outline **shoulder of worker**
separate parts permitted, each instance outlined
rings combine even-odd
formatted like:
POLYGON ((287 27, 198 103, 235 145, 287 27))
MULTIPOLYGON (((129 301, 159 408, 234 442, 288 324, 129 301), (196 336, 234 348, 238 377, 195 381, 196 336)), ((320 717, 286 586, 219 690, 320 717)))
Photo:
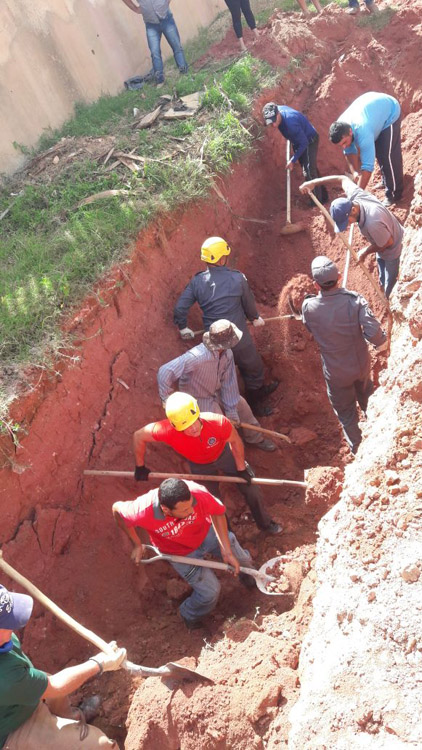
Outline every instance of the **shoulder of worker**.
POLYGON ((311 300, 317 299, 318 294, 313 293, 309 293, 305 295, 305 296, 302 303, 302 310, 306 309, 306 308, 311 302, 311 300))

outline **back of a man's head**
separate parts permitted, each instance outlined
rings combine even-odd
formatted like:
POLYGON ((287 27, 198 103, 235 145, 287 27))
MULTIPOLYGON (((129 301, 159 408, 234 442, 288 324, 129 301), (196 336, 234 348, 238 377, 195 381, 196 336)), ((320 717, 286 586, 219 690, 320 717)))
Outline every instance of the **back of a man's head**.
POLYGON ((180 502, 185 502, 189 500, 191 495, 188 485, 182 480, 175 478, 168 478, 161 483, 158 492, 158 497, 160 505, 162 505, 171 510, 180 502))

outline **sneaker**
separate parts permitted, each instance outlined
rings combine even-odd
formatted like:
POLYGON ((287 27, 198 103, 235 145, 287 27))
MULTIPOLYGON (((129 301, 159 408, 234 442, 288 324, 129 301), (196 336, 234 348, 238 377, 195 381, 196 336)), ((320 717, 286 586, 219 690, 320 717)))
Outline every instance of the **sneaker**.
POLYGON ((354 7, 349 7, 346 11, 347 14, 351 15, 355 15, 359 13, 360 13, 360 7, 358 6, 352 6, 354 7))
POLYGON ((262 529, 263 531, 269 534, 274 535, 281 533, 283 531, 283 527, 279 524, 278 525, 275 521, 271 521, 269 525, 269 526, 264 529, 262 529))
POLYGON ((383 189, 385 189, 385 185, 383 181, 379 181, 381 182, 376 183, 373 187, 374 190, 383 189))
POLYGON ((188 66, 186 65, 185 67, 179 68, 180 75, 181 74, 187 74, 188 72, 188 66))
POLYGON ((239 573, 239 574, 238 578, 240 583, 246 588, 250 590, 255 589, 256 587, 256 582, 254 577, 249 575, 245 573, 239 573))
POLYGON ((272 452, 278 449, 275 443, 269 439, 263 439, 261 442, 252 444, 255 446, 253 447, 255 447, 266 452, 272 452))
POLYGON ((395 203, 394 199, 389 197, 384 197, 386 198, 382 201, 382 205, 386 207, 390 207, 391 206, 395 203))

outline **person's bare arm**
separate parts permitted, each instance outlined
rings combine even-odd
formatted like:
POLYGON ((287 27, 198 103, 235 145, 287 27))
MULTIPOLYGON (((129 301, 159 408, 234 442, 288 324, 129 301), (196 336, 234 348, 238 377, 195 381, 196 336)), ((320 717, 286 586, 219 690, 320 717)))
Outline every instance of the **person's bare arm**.
POLYGON ((133 549, 131 554, 131 558, 137 565, 143 557, 145 552, 145 548, 138 535, 135 528, 126 526, 126 525, 119 511, 119 503, 115 503, 112 508, 114 519, 117 525, 126 535, 131 541, 133 545, 133 549))
POLYGON ((220 546, 222 558, 223 558, 224 562, 230 565, 234 568, 234 574, 238 576, 239 570, 239 563, 232 551, 228 534, 228 529, 226 517, 225 515, 212 515, 211 518, 213 526, 215 532, 220 546))
POLYGON ((136 465, 139 466, 143 466, 144 464, 146 445, 148 443, 154 442, 153 433, 155 422, 146 425, 135 432, 133 436, 133 441, 136 465))
POLYGON ((359 187, 364 190, 366 187, 372 175, 372 171, 362 170, 359 176, 358 182, 357 183, 358 187, 359 187))
POLYGON ((234 427, 233 427, 230 435, 228 439, 233 455, 234 460, 238 471, 242 471, 246 469, 245 461, 244 446, 242 441, 239 435, 234 427))
POLYGON ((371 244, 365 247, 358 251, 357 255, 359 260, 362 260, 370 254, 377 253, 382 254, 384 250, 391 246, 393 243, 393 238, 394 237, 390 236, 389 240, 381 247, 371 244))
POLYGON ((100 674, 104 671, 114 671, 120 668, 126 658, 126 649, 117 648, 115 643, 110 643, 110 647, 114 650, 110 653, 101 652, 94 657, 80 664, 69 667, 53 675, 49 675, 47 687, 42 697, 44 699, 55 699, 69 695, 74 692, 80 687, 89 679, 100 674))
POLYGON ((356 187, 354 182, 348 177, 344 175, 332 175, 313 179, 305 182, 300 185, 299 189, 302 193, 306 193, 311 191, 317 186, 325 184, 341 185, 344 192, 346 192, 346 186, 356 187))
POLYGON ((137 14, 141 14, 142 13, 141 9, 139 5, 134 5, 136 4, 131 1, 133 0, 123 0, 124 4, 131 10, 137 14))

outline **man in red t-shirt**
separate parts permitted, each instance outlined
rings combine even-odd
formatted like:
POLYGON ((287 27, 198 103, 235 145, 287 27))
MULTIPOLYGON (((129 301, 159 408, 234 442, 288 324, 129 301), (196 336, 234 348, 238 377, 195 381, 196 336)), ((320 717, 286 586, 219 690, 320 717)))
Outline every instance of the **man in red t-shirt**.
MULTIPOLYGON (((134 477, 138 481, 147 480, 150 471, 144 464, 146 444, 153 442, 164 442, 187 459, 193 474, 215 475, 220 472, 227 476, 238 476, 246 480, 247 484, 235 484, 247 502, 258 528, 275 535, 283 529, 271 519, 263 504, 260 489, 251 483, 251 479, 255 476, 252 469, 245 461, 243 444, 236 430, 225 416, 212 413, 200 413, 196 399, 188 394, 175 391, 166 401, 166 411, 167 419, 148 424, 134 433, 134 447, 136 466, 134 477)), ((204 482, 205 486, 214 495, 218 495, 218 482, 204 482)))
MULTIPOLYGON (((201 559, 207 554, 221 558, 234 568, 235 575, 239 575, 239 564, 251 568, 251 558, 248 552, 242 549, 233 533, 228 531, 224 505, 203 487, 195 482, 171 478, 165 480, 159 487, 132 501, 115 502, 112 509, 117 525, 124 530, 133 543, 132 558, 137 565, 144 555, 144 547, 139 538, 135 528, 140 527, 148 531, 151 541, 162 553, 181 555, 201 559)), ((172 566, 193 588, 193 593, 181 604, 179 611, 188 628, 194 628, 201 624, 199 619, 213 610, 219 597, 220 583, 211 569, 171 562, 172 566)), ((253 578, 245 574, 240 574, 240 580, 247 585, 254 585, 253 578)))

